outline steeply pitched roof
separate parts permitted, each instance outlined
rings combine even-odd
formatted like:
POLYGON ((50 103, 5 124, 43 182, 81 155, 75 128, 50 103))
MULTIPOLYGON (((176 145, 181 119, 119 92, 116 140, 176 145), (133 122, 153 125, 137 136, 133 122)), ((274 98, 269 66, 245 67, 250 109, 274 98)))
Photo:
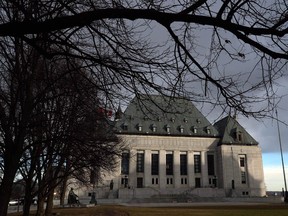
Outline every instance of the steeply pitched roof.
POLYGON ((227 144, 232 145, 230 144, 239 145, 258 145, 258 142, 240 125, 236 119, 230 116, 227 116, 214 124, 214 127, 218 130, 221 137, 220 144, 227 144))
POLYGON ((155 135, 188 136, 203 137, 213 137, 218 136, 218 132, 204 116, 191 102, 184 98, 174 97, 169 97, 157 95, 142 95, 135 98, 130 102, 121 119, 118 120, 116 124, 116 133, 126 134, 155 135))

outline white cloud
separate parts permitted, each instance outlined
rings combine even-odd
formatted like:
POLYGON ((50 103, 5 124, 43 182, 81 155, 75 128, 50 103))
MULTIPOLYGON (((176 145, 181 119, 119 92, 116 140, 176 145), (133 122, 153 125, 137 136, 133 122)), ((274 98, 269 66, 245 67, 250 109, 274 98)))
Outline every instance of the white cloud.
POLYGON ((282 168, 281 166, 266 166, 264 169, 265 182, 267 190, 268 191, 282 191, 282 188, 284 188, 284 180, 282 168))

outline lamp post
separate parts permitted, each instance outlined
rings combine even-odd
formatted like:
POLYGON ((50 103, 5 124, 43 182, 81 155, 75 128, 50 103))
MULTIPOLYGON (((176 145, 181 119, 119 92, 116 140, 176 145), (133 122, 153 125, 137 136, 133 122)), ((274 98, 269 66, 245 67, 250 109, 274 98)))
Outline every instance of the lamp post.
POLYGON ((279 140, 280 150, 282 165, 283 172, 284 182, 285 190, 283 196, 284 194, 284 202, 287 203, 288 203, 288 197, 287 186, 286 179, 285 168, 283 154, 282 145, 280 131, 279 123, 278 118, 278 113, 276 108, 277 127, 278 129, 278 136, 279 140))

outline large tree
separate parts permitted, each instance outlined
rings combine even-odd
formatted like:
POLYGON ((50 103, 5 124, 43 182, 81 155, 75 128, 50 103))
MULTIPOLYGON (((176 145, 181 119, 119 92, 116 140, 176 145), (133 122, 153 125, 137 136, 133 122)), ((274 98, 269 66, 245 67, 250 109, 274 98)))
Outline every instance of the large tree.
POLYGON ((64 44, 74 51, 73 56, 85 60, 86 66, 101 66, 105 73, 105 83, 113 86, 120 87, 134 93, 155 91, 168 94, 181 94, 194 100, 210 102, 225 107, 232 107, 246 115, 261 116, 272 110, 275 104, 276 93, 275 84, 278 78, 285 75, 287 59, 287 4, 284 0, 262 1, 234 0, 225 0, 221 1, 209 0, 187 1, 183 0, 167 1, 160 0, 152 1, 140 0, 134 1, 124 0, 64 1, 66 0, 37 1, 37 7, 32 11, 31 7, 36 1, 17 1, 1 2, 3 10, 0 28, 1 37, 12 36, 19 36, 29 44, 38 48, 47 58, 56 55, 67 55, 66 50, 54 52, 37 47, 37 41, 31 35, 47 32, 52 35, 47 40, 59 46, 64 44), (21 15, 21 20, 13 21, 6 14, 8 10, 17 10, 21 15), (168 44, 158 43, 148 34, 158 31, 162 41, 167 39, 168 44), (250 105, 257 102, 260 106, 250 105), (227 67, 234 62, 234 67, 227 67))

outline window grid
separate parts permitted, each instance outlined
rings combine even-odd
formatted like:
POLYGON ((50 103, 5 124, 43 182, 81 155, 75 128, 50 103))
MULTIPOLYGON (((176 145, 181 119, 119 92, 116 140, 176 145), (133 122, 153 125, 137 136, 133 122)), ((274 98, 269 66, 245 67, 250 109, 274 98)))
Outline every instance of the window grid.
POLYGON ((214 155, 210 154, 212 155, 207 155, 208 169, 208 175, 215 175, 215 171, 214 160, 214 155))
POLYGON ((241 172, 241 182, 242 184, 246 184, 246 172, 242 171, 241 172))
POLYGON ((195 154, 194 157, 194 172, 197 173, 201 173, 201 155, 199 154, 195 154))
POLYGON ((245 157, 240 157, 240 167, 245 167, 245 157))
POLYGON ((166 154, 166 175, 173 175, 173 154, 166 154))
POLYGON ((159 173, 159 154, 151 154, 151 174, 154 175, 158 175, 159 173))
POLYGON ((180 154, 180 175, 187 175, 187 155, 185 154, 180 154))
POLYGON ((121 174, 123 174, 128 175, 129 173, 129 153, 127 152, 123 153, 122 152, 121 167, 121 174))
POLYGON ((137 153, 137 165, 136 169, 138 173, 143 173, 144 171, 144 153, 137 153))

